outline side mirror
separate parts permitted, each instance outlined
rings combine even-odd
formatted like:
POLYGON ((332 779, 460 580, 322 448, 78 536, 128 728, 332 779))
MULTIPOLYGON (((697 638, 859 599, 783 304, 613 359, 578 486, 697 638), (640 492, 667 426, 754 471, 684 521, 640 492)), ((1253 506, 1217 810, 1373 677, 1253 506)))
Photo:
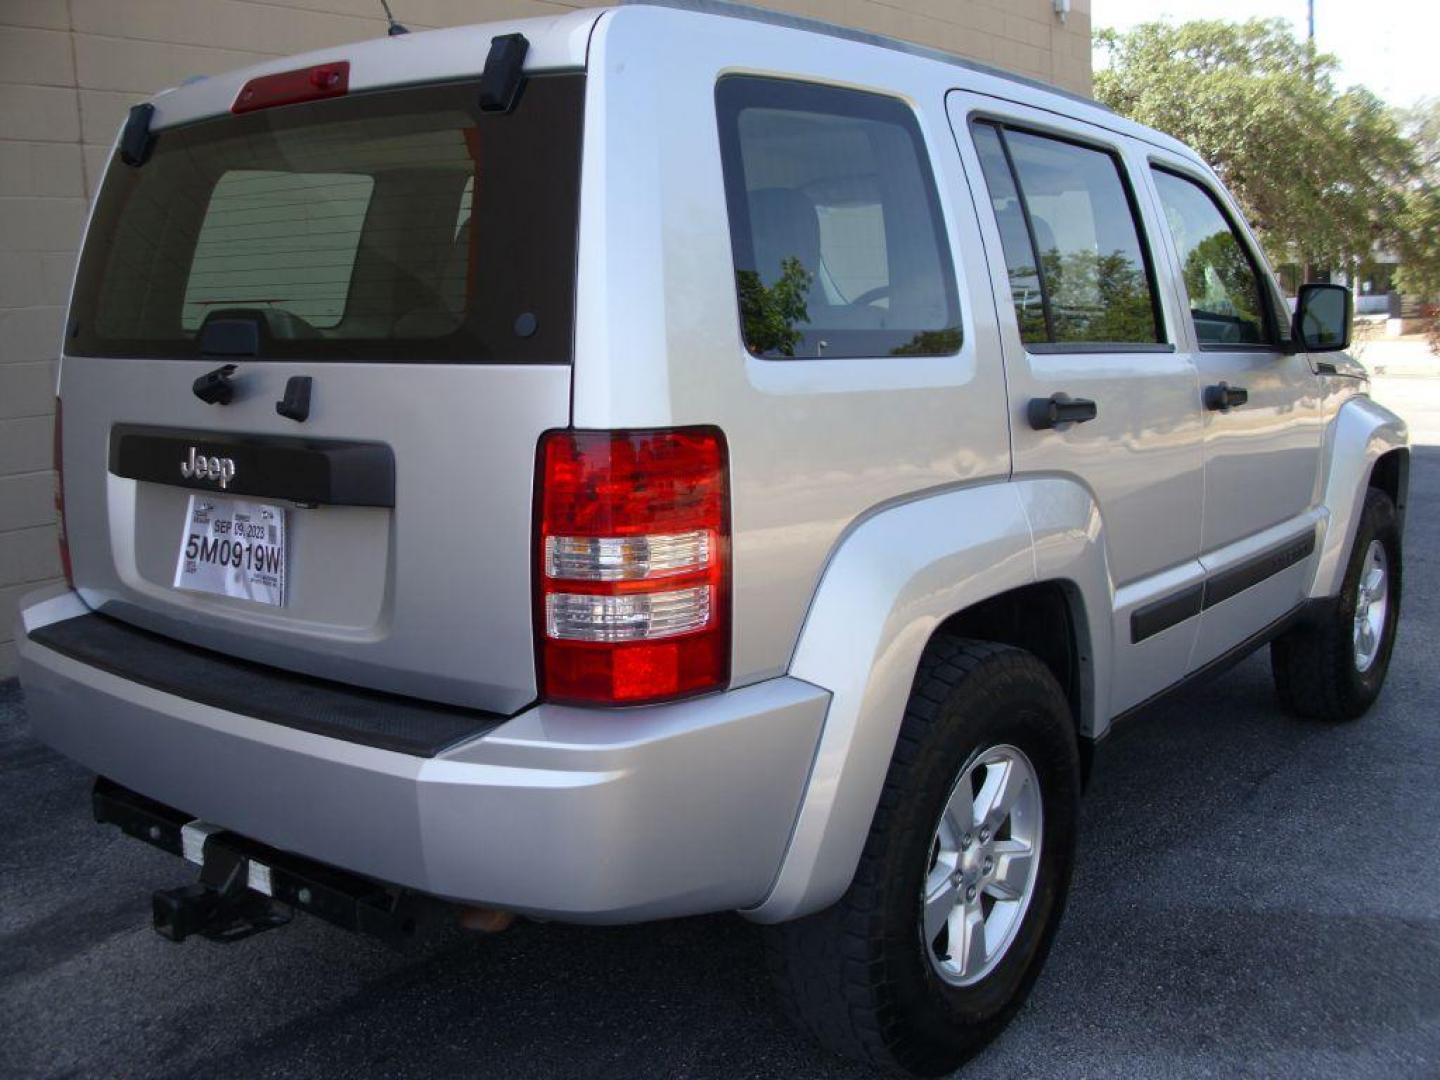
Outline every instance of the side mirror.
POLYGON ((1294 336, 1304 352, 1323 352, 1343 350, 1350 344, 1353 301, 1351 291, 1346 287, 1329 284, 1305 284, 1300 287, 1294 320, 1294 336))

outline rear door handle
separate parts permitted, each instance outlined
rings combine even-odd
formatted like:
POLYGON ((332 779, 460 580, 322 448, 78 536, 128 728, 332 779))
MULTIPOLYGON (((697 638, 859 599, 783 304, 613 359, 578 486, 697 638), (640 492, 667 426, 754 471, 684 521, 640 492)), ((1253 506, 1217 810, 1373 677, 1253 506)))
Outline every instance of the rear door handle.
POLYGON ((1065 393, 1057 393, 1047 398, 1034 398, 1029 401, 1027 409, 1027 418, 1031 427, 1037 430, 1053 429, 1066 424, 1081 423, 1094 419, 1099 415, 1095 401, 1079 398, 1071 398, 1065 393))
POLYGON ((1248 402, 1248 392, 1245 388, 1231 386, 1223 381, 1216 385, 1209 386, 1204 389, 1203 396, 1204 405, 1208 410, 1226 412, 1233 408, 1244 405, 1248 402))

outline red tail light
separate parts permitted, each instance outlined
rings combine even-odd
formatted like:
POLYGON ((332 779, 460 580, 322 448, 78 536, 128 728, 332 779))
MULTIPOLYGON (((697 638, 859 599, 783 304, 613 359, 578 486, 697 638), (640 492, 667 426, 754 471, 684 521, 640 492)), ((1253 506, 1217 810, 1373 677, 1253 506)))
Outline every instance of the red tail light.
POLYGON ((728 460, 723 435, 712 427, 663 430, 610 432, 555 431, 543 436, 539 449, 537 507, 537 659, 543 696, 548 700, 608 704, 637 704, 698 693, 724 686, 730 674, 728 460))
POLYGON ((57 523, 57 536, 59 556, 64 577, 70 588, 74 589, 74 584, 65 517, 63 469, 63 434, 62 401, 56 398, 53 431, 53 462, 55 471, 54 494, 57 523))
POLYGON ((348 91, 349 61, 336 61, 312 67, 257 77, 244 84, 231 108, 232 113, 239 114, 255 110, 345 95, 348 91))

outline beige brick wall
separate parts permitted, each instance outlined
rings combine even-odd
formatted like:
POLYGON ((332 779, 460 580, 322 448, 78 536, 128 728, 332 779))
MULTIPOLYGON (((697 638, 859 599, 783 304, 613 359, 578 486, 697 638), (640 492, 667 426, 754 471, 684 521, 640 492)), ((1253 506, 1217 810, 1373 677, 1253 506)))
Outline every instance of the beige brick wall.
MULTIPOLYGON (((191 75, 215 73, 263 59, 384 34, 379 0, 0 0, 0 679, 14 674, 15 652, 10 636, 19 596, 57 576, 50 454, 55 364, 66 298, 89 195, 97 182, 115 132, 130 105, 191 75)), ((1089 0, 1075 0, 1067 25, 1058 23, 1051 0, 770 0, 769 6, 936 46, 1088 94, 1091 85, 1089 0)), ((391 0, 397 17, 415 30, 590 5, 588 0, 391 0)))

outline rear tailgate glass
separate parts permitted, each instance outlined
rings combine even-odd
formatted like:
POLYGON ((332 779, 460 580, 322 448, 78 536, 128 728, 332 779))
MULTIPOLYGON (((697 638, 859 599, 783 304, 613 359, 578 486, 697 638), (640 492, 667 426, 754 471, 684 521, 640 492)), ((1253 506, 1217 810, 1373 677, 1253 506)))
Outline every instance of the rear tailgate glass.
POLYGON ((113 162, 97 204, 77 278, 67 353, 92 356, 199 357, 206 320, 241 315, 260 323, 260 358, 533 363, 568 363, 571 357, 583 74, 530 77, 513 113, 480 114, 475 82, 376 92, 219 118, 157 132, 152 157, 139 169, 113 162))

